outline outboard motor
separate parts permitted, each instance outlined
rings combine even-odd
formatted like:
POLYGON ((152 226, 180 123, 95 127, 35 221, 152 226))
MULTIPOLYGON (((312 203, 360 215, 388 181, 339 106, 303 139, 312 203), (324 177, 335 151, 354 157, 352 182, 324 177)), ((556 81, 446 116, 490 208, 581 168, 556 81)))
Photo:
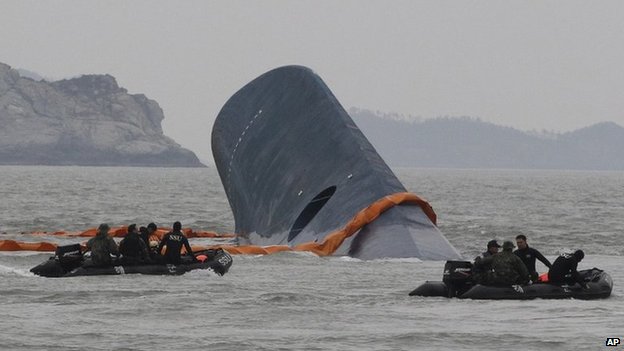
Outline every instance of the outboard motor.
POLYGON ((456 297, 468 290, 472 283, 472 263, 468 261, 447 261, 444 268, 443 281, 448 288, 448 297, 456 297))
POLYGON ((220 248, 215 251, 214 261, 215 259, 216 264, 212 266, 214 272, 220 275, 224 275, 229 269, 233 261, 231 255, 222 249, 220 248))
POLYGON ((55 252, 55 257, 58 261, 63 269, 68 272, 82 265, 84 259, 81 250, 80 244, 70 244, 72 245, 58 246, 55 252))
POLYGON ((58 246, 55 252, 55 255, 48 260, 32 268, 30 272, 40 276, 49 277, 62 277, 68 272, 80 267, 83 261, 83 256, 81 250, 80 244, 71 244, 73 245, 58 246))

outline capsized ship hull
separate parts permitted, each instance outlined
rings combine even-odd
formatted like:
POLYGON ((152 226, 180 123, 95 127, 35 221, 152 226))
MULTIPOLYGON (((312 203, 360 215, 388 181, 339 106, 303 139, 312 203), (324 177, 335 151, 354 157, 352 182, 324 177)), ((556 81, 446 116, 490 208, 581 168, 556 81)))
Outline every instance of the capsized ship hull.
MULTIPOLYGON (((319 76, 309 69, 301 66, 285 66, 265 73, 242 88, 227 101, 216 119, 212 133, 212 150, 217 168, 234 215, 236 232, 245 244, 272 245, 286 244, 292 246, 308 242, 320 242, 329 234, 342 227, 359 211, 384 196, 407 191, 368 141, 319 76)), ((414 257, 431 260, 458 259, 460 255, 445 238, 419 205, 402 205, 392 208, 344 242, 336 253, 364 259, 414 257)))

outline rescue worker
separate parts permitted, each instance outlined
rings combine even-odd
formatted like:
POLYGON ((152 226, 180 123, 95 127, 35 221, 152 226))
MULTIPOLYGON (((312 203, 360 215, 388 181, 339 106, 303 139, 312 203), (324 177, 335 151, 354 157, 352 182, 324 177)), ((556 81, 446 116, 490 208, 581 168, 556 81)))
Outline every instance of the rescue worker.
POLYGON ((499 248, 501 248, 501 247, 497 242, 496 240, 492 240, 487 243, 487 251, 483 252, 481 255, 483 258, 491 256, 496 254, 499 252, 499 248))
POLYGON ((473 265, 472 274, 472 278, 475 283, 480 284, 487 284, 487 272, 489 272, 491 268, 489 265, 481 265, 477 266, 476 261, 497 254, 500 247, 496 240, 492 240, 487 243, 487 251, 484 252, 479 256, 475 259, 475 265, 473 265))
POLYGON ((531 281, 535 282, 538 280, 539 274, 537 273, 535 264, 537 259, 541 261, 546 267, 551 268, 552 266, 548 259, 543 256, 539 251, 533 248, 528 246, 527 239, 525 235, 519 234, 521 235, 516 236, 516 242, 518 249, 514 251, 514 254, 518 256, 523 262, 527 268, 531 277, 531 281))
POLYGON ((479 268, 487 267, 488 265, 492 268, 487 272, 487 277, 484 283, 488 285, 505 286, 519 284, 526 284, 529 280, 529 274, 526 267, 520 258, 513 254, 512 250, 515 247, 511 241, 505 241, 502 246, 503 251, 494 255, 481 259, 475 260, 475 265, 479 268))
POLYGON ((157 246, 153 248, 155 249, 157 247, 159 240, 158 236, 155 234, 157 230, 157 228, 156 224, 152 222, 153 223, 149 223, 145 231, 142 231, 140 235, 147 247, 150 248, 153 246, 157 246))
POLYGON ((98 227, 96 236, 87 241, 87 249, 91 251, 91 259, 94 266, 99 267, 104 267, 111 266, 112 264, 111 254, 119 257, 119 251, 114 239, 107 234, 110 229, 109 224, 103 223, 98 227))
POLYGON ((143 226, 140 226, 139 229, 139 237, 143 240, 147 247, 148 245, 149 247, 149 241, 145 241, 148 240, 148 234, 147 227, 143 226))
POLYGON ((161 252, 162 248, 165 246, 167 247, 164 255, 166 263, 171 264, 180 264, 181 260, 181 250, 183 245, 186 249, 187 253, 192 257, 193 261, 197 261, 196 260, 187 238, 185 236, 181 231, 181 223, 177 220, 173 225, 173 230, 165 235, 159 245, 157 252, 161 252))
POLYGON ((130 265, 150 262, 149 254, 146 245, 140 237, 135 224, 130 224, 127 229, 128 232, 119 245, 119 250, 123 257, 123 264, 130 265))
POLYGON ((557 284, 564 284, 573 285, 577 283, 587 289, 587 285, 577 270, 578 264, 584 257, 584 252, 581 250, 576 250, 573 254, 565 253, 559 256, 554 262, 549 271, 549 282, 557 284))

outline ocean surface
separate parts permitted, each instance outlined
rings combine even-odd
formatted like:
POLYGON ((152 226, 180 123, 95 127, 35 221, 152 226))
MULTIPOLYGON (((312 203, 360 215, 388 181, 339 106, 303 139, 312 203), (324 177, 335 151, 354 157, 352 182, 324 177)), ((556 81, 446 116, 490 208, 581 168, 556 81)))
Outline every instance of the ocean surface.
MULTIPOLYGON (((347 257, 320 258, 309 253, 284 253, 267 256, 236 256, 229 272, 223 278, 209 271, 194 271, 182 276, 105 276, 52 279, 33 276, 28 270, 49 257, 48 253, 0 252, 0 350, 443 350, 622 350, 605 346, 606 338, 624 336, 624 172, 406 169, 394 169, 407 189, 429 200, 438 216, 439 228, 464 257, 470 260, 483 251, 488 240, 512 239, 518 234, 526 234, 529 243, 552 260, 561 252, 581 248, 587 255, 578 268, 598 267, 610 273, 615 283, 612 297, 594 301, 565 300, 487 301, 410 297, 408 293, 426 280, 441 280, 444 262, 422 262, 416 259, 386 259, 363 261, 347 257)), ((49 241, 65 244, 80 241, 75 238, 30 235, 36 231, 81 231, 105 221, 113 226, 154 222, 165 227, 179 219, 185 227, 228 233, 235 227, 216 169, 45 167, 0 167, 0 240, 49 241)), ((191 239, 203 243, 216 239, 191 239)), ((539 271, 547 270, 538 262, 539 271)))

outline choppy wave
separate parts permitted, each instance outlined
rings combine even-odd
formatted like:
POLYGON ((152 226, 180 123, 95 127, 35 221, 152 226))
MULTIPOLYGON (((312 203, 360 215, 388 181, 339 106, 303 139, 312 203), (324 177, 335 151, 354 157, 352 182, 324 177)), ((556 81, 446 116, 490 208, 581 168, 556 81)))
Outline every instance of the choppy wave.
POLYGON ((0 276, 11 275, 15 275, 25 277, 36 277, 35 275, 31 273, 28 269, 23 269, 1 265, 0 266, 0 276))
MULTIPOLYGON (((519 233, 529 236, 529 243, 552 260, 560 251, 581 248, 587 253, 579 268, 600 267, 611 274, 615 283, 612 298, 596 301, 563 300, 559 301, 472 301, 411 297, 407 294, 425 280, 440 280, 444 263, 411 259, 382 259, 367 261, 346 257, 319 258, 312 253, 286 252, 268 256, 235 256, 231 269, 223 278, 210 271, 194 271, 181 276, 126 275, 50 279, 34 277, 28 270, 50 256, 42 253, 0 253, 0 327, 4 348, 19 350, 36 349, 125 349, 142 350, 165 349, 258 350, 425 350, 540 349, 559 350, 604 348, 606 337, 621 337, 624 294, 624 243, 620 237, 624 230, 624 173, 614 172, 495 171, 399 169, 397 174, 409 190, 427 198, 437 212, 441 231, 464 256, 471 258, 483 251, 489 239, 512 239, 519 233)), ((42 236, 25 236, 22 232, 69 230, 77 232, 104 222, 114 225, 155 222, 164 226, 179 220, 205 231, 232 232, 234 224, 215 169, 145 169, 64 167, 2 167, 0 214, 0 238, 42 240, 42 236)), ((61 238, 59 244, 84 240, 76 238, 61 238)))

